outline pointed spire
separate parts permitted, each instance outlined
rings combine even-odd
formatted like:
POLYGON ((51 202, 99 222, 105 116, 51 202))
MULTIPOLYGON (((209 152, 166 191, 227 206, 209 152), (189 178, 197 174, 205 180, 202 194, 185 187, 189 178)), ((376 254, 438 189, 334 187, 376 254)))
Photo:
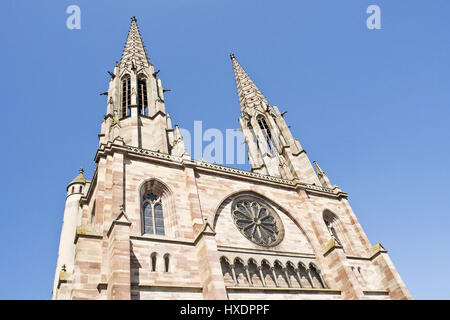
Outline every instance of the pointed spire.
POLYGON ((261 106, 262 110, 265 110, 269 103, 242 67, 237 60, 234 54, 230 52, 230 57, 232 61, 235 77, 238 94, 242 112, 249 108, 255 108, 261 106))
POLYGON ((332 188, 331 182, 326 174, 318 164, 316 161, 313 161, 316 172, 320 182, 321 183, 323 187, 332 188))
POLYGON ((324 171, 321 168, 316 161, 313 161, 315 169, 318 175, 321 176, 326 175, 324 171))
POLYGON ((167 112, 166 122, 167 124, 167 129, 173 129, 172 122, 169 112, 167 112))
POLYGON ((148 66, 150 62, 142 39, 140 32, 138 27, 136 18, 133 16, 131 19, 131 25, 129 31, 124 49, 122 55, 120 63, 120 67, 124 67, 128 65, 133 65, 134 62, 138 66, 148 66))

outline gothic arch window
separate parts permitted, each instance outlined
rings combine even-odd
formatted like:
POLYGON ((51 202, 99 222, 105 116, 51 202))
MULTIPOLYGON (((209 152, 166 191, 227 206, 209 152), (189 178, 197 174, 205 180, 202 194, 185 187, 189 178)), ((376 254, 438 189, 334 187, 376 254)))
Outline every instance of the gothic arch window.
POLYGON ((265 286, 271 287, 275 287, 276 285, 275 279, 273 273, 273 269, 269 263, 265 260, 263 260, 261 264, 261 269, 264 280, 265 286))
POLYGON ((146 181, 141 188, 141 195, 140 202, 141 200, 142 234, 168 235, 167 227, 171 225, 167 219, 170 217, 174 210, 174 203, 170 192, 166 185, 155 179, 146 181))
POLYGON ((167 252, 164 256, 164 262, 165 272, 169 272, 170 264, 170 256, 167 252))
POLYGON ((122 103, 122 117, 125 117, 130 115, 130 110, 129 110, 131 103, 131 79, 129 75, 125 75, 122 79, 122 93, 121 97, 122 103))
POLYGON ((323 281, 321 277, 319 269, 313 264, 311 263, 309 267, 310 272, 311 276, 311 279, 315 288, 325 288, 324 282, 323 281))
POLYGON ((345 247, 343 241, 347 242, 345 236, 345 231, 339 219, 335 214, 328 210, 323 211, 323 219, 326 226, 330 235, 334 237, 340 245, 344 246, 345 251, 345 247))
POLYGON ((274 266, 274 271, 276 278, 276 283, 277 283, 279 287, 289 287, 287 278, 286 277, 285 271, 282 264, 278 261, 275 261, 274 266))
POLYGON ((164 235, 164 222, 162 204, 160 196, 158 196, 150 192, 145 194, 143 198, 143 217, 144 233, 151 234, 164 235))
POLYGON ((270 129, 264 116, 261 115, 257 117, 258 124, 260 128, 262 131, 267 143, 268 147, 271 153, 273 150, 272 141, 272 134, 270 129))
POLYGON ((148 106, 147 85, 147 78, 143 75, 139 75, 138 78, 138 113, 142 115, 148 116, 148 106))
POLYGON ((220 260, 222 271, 223 277, 226 284, 230 285, 234 285, 235 283, 231 266, 227 258, 222 256, 220 260))
POLYGON ((283 226, 281 220, 276 212, 264 201, 257 197, 248 195, 244 195, 235 198, 232 204, 231 213, 236 226, 241 233, 243 235, 249 240, 260 246, 271 247, 278 245, 282 241, 284 234, 283 226))
POLYGON ((306 288, 312 288, 313 286, 311 279, 307 270, 304 264, 303 263, 299 263, 298 266, 298 271, 300 279, 301 287, 306 288))
POLYGON ((250 283, 254 286, 263 286, 263 285, 260 273, 259 271, 260 269, 257 264, 256 261, 251 258, 248 262, 247 264, 248 266, 249 275, 250 279, 250 283))
POLYGON ((243 262, 240 258, 236 258, 234 261, 234 266, 236 281, 237 285, 244 286, 248 286, 249 284, 247 277, 245 266, 243 262))
POLYGON ((289 261, 286 264, 286 272, 289 279, 289 284, 290 282, 291 287, 295 287, 297 288, 301 286, 300 284, 300 280, 295 267, 293 263, 289 261))
POLYGON ((155 252, 154 251, 151 255, 151 271, 154 272, 156 271, 157 257, 157 253, 155 252))

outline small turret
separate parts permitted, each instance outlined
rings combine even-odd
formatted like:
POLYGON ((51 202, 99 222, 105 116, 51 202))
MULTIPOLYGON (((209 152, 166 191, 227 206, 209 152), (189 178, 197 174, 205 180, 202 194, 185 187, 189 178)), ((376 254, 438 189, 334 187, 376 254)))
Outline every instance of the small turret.
MULTIPOLYGON (((84 195, 86 189, 89 182, 84 176, 84 170, 81 168, 78 175, 67 185, 67 194, 62 226, 58 255, 55 278, 52 295, 55 300, 59 292, 57 288, 61 270, 63 269, 67 276, 73 273, 74 259, 74 253, 75 247, 74 242, 79 215, 80 206, 79 205, 80 198, 84 195)), ((65 297, 58 297, 63 299, 65 297)))
POLYGON ((84 176, 84 170, 85 169, 81 168, 79 170, 79 174, 68 184, 67 189, 67 196, 74 194, 79 194, 84 192, 84 188, 86 184, 87 180, 84 176))

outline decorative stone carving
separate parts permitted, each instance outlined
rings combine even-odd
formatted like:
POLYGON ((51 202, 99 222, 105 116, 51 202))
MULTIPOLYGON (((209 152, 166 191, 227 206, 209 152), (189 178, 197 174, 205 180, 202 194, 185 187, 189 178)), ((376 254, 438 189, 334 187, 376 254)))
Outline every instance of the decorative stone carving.
POLYGON ((284 235, 284 229, 281 220, 275 211, 267 204, 262 200, 252 196, 242 196, 237 198, 233 201, 232 208, 232 216, 236 226, 245 237, 251 241, 261 246, 268 247, 273 247, 280 243, 284 235))

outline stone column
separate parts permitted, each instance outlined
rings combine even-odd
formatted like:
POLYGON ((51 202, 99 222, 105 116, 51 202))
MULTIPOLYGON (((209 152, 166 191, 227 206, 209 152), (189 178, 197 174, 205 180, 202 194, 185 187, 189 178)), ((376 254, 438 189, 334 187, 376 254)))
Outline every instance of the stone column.
POLYGON ((274 281, 276 286, 279 287, 279 286, 277 278, 275 271, 275 270, 272 266, 270 269, 272 272, 273 278, 274 276, 274 281))
POLYGON ((236 276, 234 264, 231 264, 230 267, 232 271, 232 275, 234 282, 235 285, 239 285, 238 284, 236 276))
POLYGON ((261 266, 258 266, 257 268, 260 274, 261 280, 263 286, 266 287, 266 284, 264 276, 262 270, 261 266))
POLYGON ((284 268, 283 270, 285 274, 287 281, 288 286, 291 287, 292 287, 292 285, 290 277, 287 271, 287 268, 284 268))
POLYGON ((249 286, 253 286, 253 283, 248 270, 248 266, 244 266, 244 267, 247 277, 249 285, 249 286))
POLYGON ((297 274, 299 281, 299 285, 302 289, 304 286, 302 284, 302 277, 299 269, 298 266, 295 270, 297 274))

